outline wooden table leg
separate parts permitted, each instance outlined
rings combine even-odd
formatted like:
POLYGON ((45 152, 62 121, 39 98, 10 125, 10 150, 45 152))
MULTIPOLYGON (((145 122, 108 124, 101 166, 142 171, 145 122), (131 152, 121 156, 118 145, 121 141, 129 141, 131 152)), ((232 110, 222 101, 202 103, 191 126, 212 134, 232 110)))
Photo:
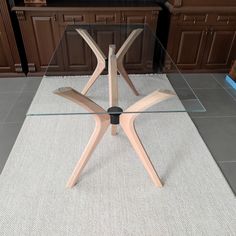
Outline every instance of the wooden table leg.
MULTIPOLYGON (((117 62, 115 52, 115 45, 109 45, 109 49, 108 64, 108 72, 109 90, 109 106, 111 107, 118 106, 118 94, 117 75, 117 62)), ((112 135, 116 135, 117 133, 117 125, 111 125, 111 133, 112 135)))
POLYGON ((93 84, 105 68, 106 66, 106 61, 105 63, 106 57, 102 51, 94 40, 91 36, 87 31, 87 30, 79 28, 80 29, 76 29, 76 30, 86 42, 94 53, 97 59, 97 65, 95 70, 87 83, 83 89, 81 93, 85 95, 93 84))
POLYGON ((82 171, 94 150, 105 133, 107 129, 110 124, 110 117, 103 108, 102 108, 91 100, 70 87, 63 87, 65 88, 60 88, 53 92, 56 94, 72 101, 80 105, 92 113, 95 119, 95 128, 93 133, 85 149, 75 167, 67 183, 67 187, 72 188, 76 183, 82 171), (96 114, 99 113, 101 114, 96 114))
POLYGON ((143 111, 149 107, 172 97, 175 95, 172 91, 164 90, 163 91, 159 90, 161 91, 156 91, 145 97, 134 104, 128 108, 125 112, 120 115, 120 124, 122 128, 126 134, 131 144, 138 155, 141 161, 148 173, 154 183, 157 187, 162 187, 162 184, 160 179, 151 161, 148 156, 147 152, 143 146, 141 141, 136 132, 134 123, 135 119, 140 113, 124 113, 127 112, 139 112, 143 111))
POLYGON ((118 70, 121 75, 125 80, 130 87, 134 93, 135 95, 139 95, 139 94, 132 82, 127 73, 124 67, 123 60, 124 62, 124 57, 128 50, 135 40, 140 34, 143 30, 144 29, 136 29, 132 31, 128 37, 119 50, 116 55, 117 59, 117 66, 118 70))

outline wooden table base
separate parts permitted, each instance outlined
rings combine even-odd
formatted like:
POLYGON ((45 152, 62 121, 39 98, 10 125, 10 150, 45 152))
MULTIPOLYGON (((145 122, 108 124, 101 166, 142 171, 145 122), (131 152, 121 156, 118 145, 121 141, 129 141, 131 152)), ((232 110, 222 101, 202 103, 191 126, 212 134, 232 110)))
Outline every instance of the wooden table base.
MULTIPOLYGON (((72 188, 76 183, 82 171, 94 150, 110 125, 111 125, 111 132, 114 136, 117 132, 117 125, 120 125, 127 136, 130 142, 155 185, 158 187, 162 186, 161 181, 143 145, 135 129, 135 119, 139 114, 141 112, 154 105, 174 96, 174 92, 167 90, 157 90, 136 102, 123 112, 123 110, 118 107, 118 96, 117 73, 120 69, 119 65, 123 64, 121 62, 128 48, 140 32, 140 30, 132 32, 127 44, 123 45, 116 55, 115 52, 115 45, 109 45, 108 68, 109 94, 109 101, 110 107, 107 112, 104 109, 84 95, 88 90, 97 78, 98 75, 104 66, 105 56, 95 44, 95 43, 89 34, 84 30, 79 29, 78 32, 87 39, 88 44, 93 48, 97 57, 101 62, 101 67, 98 66, 97 73, 96 70, 85 87, 81 94, 72 88, 68 87, 58 88, 54 93, 65 98, 70 100, 83 107, 95 117, 95 129, 86 147, 74 169, 67 183, 67 187, 72 188)), ((132 81, 130 85, 128 76, 125 79, 132 89, 132 81)), ((133 86, 133 91, 136 91, 133 86)))
MULTIPOLYGON (((102 51, 94 40, 88 32, 87 30, 79 28, 80 29, 76 29, 76 30, 86 42, 94 53, 97 59, 97 65, 92 75, 82 91, 82 94, 86 95, 91 86, 92 86, 102 72, 106 67, 106 57, 102 51)), ((135 40, 140 34, 143 30, 144 29, 134 29, 130 34, 119 50, 115 56, 116 56, 117 62, 117 67, 118 71, 124 79, 135 95, 138 95, 138 92, 133 84, 126 71, 123 64, 124 58, 125 55, 132 44, 135 40)))
MULTIPOLYGON (((67 187, 72 188, 76 183, 82 171, 94 150, 110 125, 110 115, 102 108, 87 97, 73 89, 69 87, 64 87, 54 91, 54 93, 70 100, 80 105, 85 108, 88 112, 93 113, 96 122, 94 131, 86 147, 74 169, 71 176, 68 181, 67 187)), ((140 112, 155 104, 163 101, 175 95, 172 91, 164 90, 158 90, 160 91, 155 91, 149 95, 143 98, 128 108, 125 112, 137 112, 135 113, 124 113, 120 114, 120 124, 125 133, 148 173, 154 183, 157 187, 161 187, 162 184, 158 175, 152 164, 144 147, 136 131, 134 122, 139 113, 140 112)))

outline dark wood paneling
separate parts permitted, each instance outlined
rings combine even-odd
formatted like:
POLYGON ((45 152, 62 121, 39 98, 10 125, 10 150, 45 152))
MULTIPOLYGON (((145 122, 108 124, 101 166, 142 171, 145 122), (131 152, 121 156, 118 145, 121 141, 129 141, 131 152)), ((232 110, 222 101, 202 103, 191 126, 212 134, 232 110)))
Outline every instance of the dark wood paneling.
MULTIPOLYGON (((198 14, 189 12, 178 14, 171 16, 171 23, 168 42, 168 51, 170 55, 179 68, 179 69, 188 71, 193 70, 193 72, 200 71, 212 71, 227 72, 230 67, 231 61, 235 58, 236 52, 234 51, 236 47, 235 33, 236 29, 236 13, 232 15, 232 12, 218 13, 211 13, 203 12, 198 14)), ((171 69, 171 63, 166 59, 166 68, 171 69)))
MULTIPOLYGON (((46 68, 51 58, 56 47, 57 40, 55 38, 54 30, 55 24, 52 22, 53 20, 51 16, 32 16, 32 21, 35 38, 39 57, 39 61, 41 68, 46 68), (47 50, 44 49, 46 48, 47 50)), ((54 66, 55 66, 59 63, 55 59, 55 63, 54 66)))
POLYGON ((2 15, 0 12, 0 71, 1 73, 5 72, 9 72, 14 71, 14 68, 12 68, 14 63, 13 64, 13 59, 11 55, 10 45, 9 44, 6 32, 3 21, 2 15))
MULTIPOLYGON (((28 62, 29 72, 45 72, 52 56, 53 56, 54 51, 58 44, 60 39, 58 17, 55 12, 22 12, 24 13, 17 12, 18 17, 22 33, 25 48, 28 62)), ((56 71, 63 70, 63 59, 62 54, 59 47, 56 54, 50 64, 51 67, 50 70, 54 70, 56 71)))
MULTIPOLYGON (((235 29, 229 29, 227 30, 221 27, 215 27, 211 30, 210 30, 205 53, 204 58, 202 63, 202 67, 209 69, 229 68, 230 67, 232 58, 230 58, 231 54, 233 48, 236 43, 235 36, 236 32, 235 29)), ((236 56, 235 54, 234 57, 236 56)))
POLYGON ((62 46, 64 62, 64 66, 65 66, 64 70, 67 71, 90 71, 91 69, 91 52, 87 45, 80 35, 75 31, 71 31, 67 31, 64 35, 62 39, 62 46))
POLYGON ((120 12, 118 11, 119 12, 107 11, 100 11, 98 12, 94 12, 91 14, 90 15, 91 18, 90 21, 91 22, 107 24, 112 24, 121 22, 120 21, 120 12))
POLYGON ((0 3, 0 72, 0 76, 23 76, 21 63, 20 59, 12 26, 10 16, 7 5, 6 0, 1 0, 0 3))
POLYGON ((191 29, 184 29, 183 27, 179 34, 179 45, 177 53, 177 59, 176 61, 178 66, 185 67, 194 67, 196 68, 200 66, 203 50, 205 42, 205 31, 199 28, 200 29, 189 30, 191 29))
MULTIPOLYGON (((138 23, 147 23, 155 33, 158 14, 158 10, 144 11, 137 7, 138 11, 133 10, 122 10, 110 8, 110 10, 101 10, 101 8, 88 11, 73 11, 65 7, 66 11, 62 11, 63 8, 57 8, 61 11, 49 11, 47 7, 39 11, 33 11, 31 7, 28 11, 17 11, 26 51, 29 68, 30 72, 44 72, 56 46, 59 40, 62 36, 67 25, 95 23, 101 24, 138 23)), ((50 71, 68 71, 76 72, 76 70, 82 72, 90 72, 96 65, 96 59, 91 50, 80 36, 74 31, 68 31, 62 41, 61 48, 57 48, 57 55, 54 56, 54 64, 50 62, 50 71)), ((108 27, 110 26, 102 27, 89 32, 107 56, 109 44, 115 44, 118 51, 121 45, 121 41, 127 37, 129 32, 122 36, 120 28, 108 27)), ((143 36, 136 39, 134 47, 130 49, 127 55, 126 62, 130 68, 136 69, 138 65, 141 70, 148 65, 146 51, 149 45, 147 39, 143 36)))

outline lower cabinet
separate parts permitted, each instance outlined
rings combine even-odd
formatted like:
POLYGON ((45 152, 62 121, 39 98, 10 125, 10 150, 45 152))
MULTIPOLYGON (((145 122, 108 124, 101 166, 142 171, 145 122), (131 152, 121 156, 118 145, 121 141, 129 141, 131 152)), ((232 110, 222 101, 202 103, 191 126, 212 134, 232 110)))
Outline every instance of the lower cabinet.
POLYGON ((28 68, 29 72, 41 72, 46 70, 49 62, 53 58, 53 62, 50 62, 51 70, 59 71, 63 69, 63 64, 62 57, 59 52, 57 55, 53 55, 55 49, 60 40, 59 29, 57 14, 48 12, 16 12, 19 20, 27 58, 28 64, 28 68))
POLYGON ((3 9, 1 4, 5 4, 2 1, 0 4, 0 75, 1 77, 12 76, 22 76, 23 74, 22 67, 18 51, 15 40, 14 35, 12 28, 10 24, 10 19, 8 13, 5 8, 3 9))
POLYGON ((12 67, 14 63, 13 64, 13 60, 11 56, 10 49, 10 45, 9 45, 7 36, 3 22, 3 19, 1 13, 0 14, 0 73, 6 73, 12 71, 13 69, 12 67))
MULTIPOLYGON (((178 68, 184 71, 207 71, 224 72, 228 71, 233 60, 235 60, 236 54, 236 24, 225 22, 225 25, 217 19, 221 19, 218 14, 208 15, 202 22, 197 22, 196 14, 191 18, 191 14, 188 14, 188 18, 182 15, 178 16, 172 16, 168 45, 167 49, 171 57, 178 68), (188 25, 191 24, 181 19, 194 19, 192 25, 188 25), (217 20, 213 21, 215 15, 217 20), (209 24, 207 21, 209 18, 209 24)), ((169 70, 173 69, 170 60, 166 58, 165 68, 169 70)))
POLYGON ((227 73, 228 72, 230 67, 231 67, 232 61, 236 59, 236 27, 224 27, 216 26, 211 28, 208 32, 208 36, 206 44, 206 50, 203 56, 202 64, 202 68, 206 69, 207 70, 214 70, 227 69, 227 73))
MULTIPOLYGON (((82 11, 31 11, 16 10, 22 34, 28 62, 28 66, 30 74, 43 74, 47 68, 49 61, 53 59, 50 63, 50 71, 69 72, 76 73, 76 71, 87 73, 91 71, 96 65, 96 59, 91 50, 84 41, 74 30, 68 30, 64 36, 64 32, 67 25, 84 24, 101 24, 101 28, 90 32, 106 56, 108 53, 108 44, 115 44, 118 50, 129 33, 127 31, 125 36, 120 29, 112 27, 102 27, 104 25, 123 23, 147 23, 155 33, 158 15, 158 10, 155 11, 139 10, 138 11, 132 10, 90 11, 86 12, 82 11), (62 47, 57 49, 57 55, 52 55, 61 38, 62 47)), ((146 67, 147 61, 145 61, 145 47, 150 46, 145 41, 145 37, 140 37, 134 42, 140 46, 140 51, 130 49, 126 56, 125 61, 127 65, 128 69, 134 69, 139 65, 141 69, 146 67)))

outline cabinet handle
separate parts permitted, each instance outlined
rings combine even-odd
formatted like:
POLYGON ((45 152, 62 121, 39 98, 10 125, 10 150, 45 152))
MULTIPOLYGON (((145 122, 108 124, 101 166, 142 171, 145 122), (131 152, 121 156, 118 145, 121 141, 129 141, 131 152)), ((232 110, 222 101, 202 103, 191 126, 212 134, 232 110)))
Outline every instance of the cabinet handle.
POLYGON ((55 21, 57 21, 57 16, 55 14, 53 17, 54 22, 55 21))
POLYGON ((206 35, 208 35, 208 29, 206 29, 205 34, 206 35))
POLYGON ((194 22, 192 23, 196 24, 196 18, 194 16, 194 22))

